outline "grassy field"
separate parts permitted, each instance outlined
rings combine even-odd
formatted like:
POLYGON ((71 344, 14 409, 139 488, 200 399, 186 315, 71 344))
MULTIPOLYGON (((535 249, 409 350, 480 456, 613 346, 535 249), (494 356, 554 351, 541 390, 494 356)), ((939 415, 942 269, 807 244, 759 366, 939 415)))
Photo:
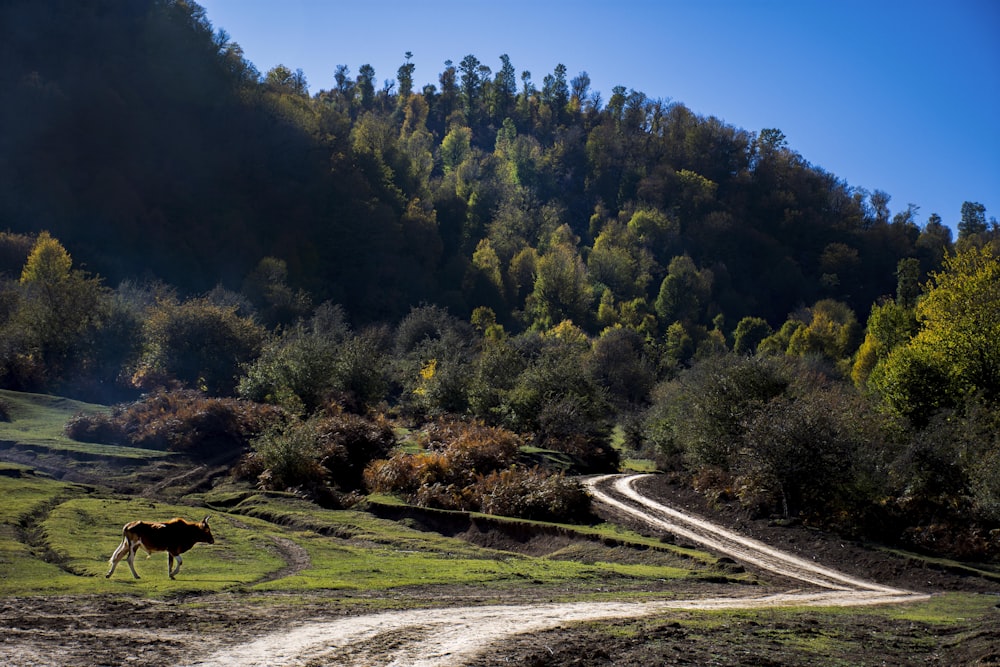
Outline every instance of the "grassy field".
POLYGON ((77 413, 92 414, 108 410, 107 406, 85 403, 66 398, 47 395, 0 390, 0 401, 6 406, 10 421, 0 421, 0 441, 23 448, 31 448, 45 452, 58 452, 83 454, 88 456, 109 457, 139 461, 170 457, 167 452, 93 443, 80 443, 65 436, 64 431, 67 421, 77 413))
MULTIPOLYGON (((644 580, 662 581, 713 572, 714 558, 682 551, 660 554, 657 563, 581 562, 565 556, 537 557, 480 547, 462 540, 416 529, 363 512, 323 510, 295 498, 252 495, 225 513, 209 509, 159 503, 140 498, 123 497, 37 475, 21 465, 0 464, 0 493, 6 500, 0 511, 0 595, 77 594, 124 592, 146 596, 158 596, 189 591, 255 590, 260 591, 381 590, 411 586, 459 585, 494 586, 516 585, 578 587, 582 595, 595 584, 644 580), (136 560, 142 581, 134 580, 123 562, 110 581, 104 578, 108 558, 121 540, 121 526, 130 519, 163 520, 178 516, 197 520, 208 514, 216 541, 214 545, 196 545, 176 581, 166 578, 166 554, 136 560), (286 566, 278 544, 290 541, 309 557, 300 569, 278 579, 268 577, 286 566)), ((589 543, 594 536, 616 534, 618 540, 633 539, 638 545, 651 540, 607 527, 602 531, 584 527, 579 537, 589 543)))
MULTIPOLYGON (((12 421, 0 424, 0 439, 21 453, 37 450, 37 462, 59 459, 72 470, 80 454, 99 458, 117 474, 83 484, 56 479, 31 462, 0 462, 0 598, 31 596, 57 600, 137 600, 178 604, 194 615, 202 600, 230 599, 237 608, 301 605, 305 615, 318 597, 342 609, 374 610, 431 604, 450 605, 467 598, 497 602, 513 599, 543 601, 646 599, 696 595, 738 595, 765 583, 698 549, 679 547, 616 525, 574 526, 535 523, 464 513, 434 512, 425 523, 413 518, 388 519, 376 506, 399 508, 397 499, 375 496, 353 510, 325 510, 290 494, 262 492, 226 481, 173 503, 121 493, 100 480, 118 482, 188 465, 175 458, 165 464, 163 452, 78 443, 62 435, 64 422, 76 412, 107 409, 53 397, 0 392, 12 421), (129 520, 201 519, 208 514, 215 539, 214 545, 199 544, 187 554, 177 580, 167 578, 167 554, 138 555, 135 566, 143 579, 134 580, 125 562, 107 580, 108 559, 121 541, 121 526, 129 520), (427 529, 438 522, 504 533, 536 533, 542 544, 527 548, 489 547, 427 529)), ((981 646, 999 614, 996 595, 953 592, 905 606, 858 609, 794 609, 682 613, 671 619, 592 624, 510 642, 510 661, 552 665, 573 664, 589 652, 615 654, 636 664, 654 663, 683 648, 685 660, 710 664, 739 664, 755 655, 770 655, 773 664, 877 664, 889 646, 895 656, 920 656, 923 665, 943 647, 981 646)), ((992 580, 988 570, 924 559, 927 566, 992 580)), ((635 461, 628 467, 642 469, 648 462, 635 461)), ((919 567, 921 561, 909 553, 906 557, 919 567)))

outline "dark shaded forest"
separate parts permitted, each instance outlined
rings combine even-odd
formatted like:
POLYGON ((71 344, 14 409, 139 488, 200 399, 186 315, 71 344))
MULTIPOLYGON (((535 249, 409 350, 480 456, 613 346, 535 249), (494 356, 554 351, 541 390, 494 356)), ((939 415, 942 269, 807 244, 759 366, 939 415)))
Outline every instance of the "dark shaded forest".
MULTIPOLYGON (((10 1, 0 7, 0 219, 0 384, 9 389, 61 392, 97 401, 162 400, 176 412, 205 415, 187 392, 278 407, 281 427, 241 430, 237 442, 257 448, 240 470, 274 488, 337 486, 315 460, 350 462, 344 490, 377 489, 448 507, 463 507, 463 489, 540 484, 526 464, 516 474, 504 468, 527 447, 556 453, 564 468, 582 473, 616 468, 621 450, 648 457, 701 489, 759 512, 799 518, 934 550, 986 558, 1000 553, 1000 454, 996 402, 1000 398, 998 226, 974 200, 955 213, 958 239, 936 213, 920 226, 915 205, 892 214, 889 193, 852 186, 795 153, 779 129, 744 130, 622 85, 604 101, 583 71, 572 78, 563 64, 537 79, 502 54, 492 66, 471 55, 444 63, 437 82, 418 87, 410 54, 381 86, 371 66, 335 66, 335 88, 312 92, 302 72, 282 65, 261 74, 196 3, 177 0, 10 1), (418 424, 435 419, 476 420, 431 448, 424 458, 391 452, 386 414, 418 424), (346 415, 369 415, 377 436, 348 439, 371 456, 352 459, 351 446, 325 447, 331 429, 365 430, 346 415), (431 464, 437 472, 422 486, 411 481, 431 464)), ((126 441, 130 427, 90 424, 77 429, 126 441)), ((536 515, 559 518, 548 505, 536 515)))

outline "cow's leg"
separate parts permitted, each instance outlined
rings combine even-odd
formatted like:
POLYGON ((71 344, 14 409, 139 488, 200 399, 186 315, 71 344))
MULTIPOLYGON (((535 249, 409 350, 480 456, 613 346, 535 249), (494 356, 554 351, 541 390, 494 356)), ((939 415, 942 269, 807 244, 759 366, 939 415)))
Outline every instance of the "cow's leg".
POLYGON ((124 558, 129 548, 129 542, 127 537, 123 537, 122 542, 113 554, 109 560, 110 568, 106 575, 106 578, 110 578, 121 559, 124 558))
POLYGON ((177 563, 175 570, 174 568, 170 573, 170 578, 174 579, 175 575, 179 572, 182 562, 182 558, 180 554, 175 555, 170 553, 170 560, 168 570, 172 567, 172 563, 175 558, 177 563))
POLYGON ((131 544, 130 542, 127 562, 133 575, 135 579, 140 579, 140 577, 136 571, 134 567, 134 560, 135 554, 138 548, 141 543, 141 539, 131 544))

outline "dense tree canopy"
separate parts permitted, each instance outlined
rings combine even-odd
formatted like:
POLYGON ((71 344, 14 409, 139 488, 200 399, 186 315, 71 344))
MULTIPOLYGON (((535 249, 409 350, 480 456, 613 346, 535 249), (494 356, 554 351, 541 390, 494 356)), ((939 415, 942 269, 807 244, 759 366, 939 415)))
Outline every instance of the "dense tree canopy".
MULTIPOLYGON (((939 222, 921 231, 912 221, 913 206, 892 218, 889 193, 853 188, 794 153, 780 129, 747 131, 618 85, 604 106, 585 72, 573 77, 563 63, 539 78, 523 71, 519 88, 514 62, 502 54, 496 68, 470 53, 445 64, 437 85, 418 86, 413 53, 404 53, 394 86, 379 87, 371 65, 337 67, 336 87, 311 94, 303 73, 289 63, 259 74, 228 34, 213 29, 198 4, 176 0, 143 0, 124 8, 111 1, 63 5, 19 0, 3 5, 0 82, 10 93, 0 119, 0 219, 14 232, 49 230, 91 269, 111 280, 156 277, 195 294, 221 283, 235 289, 266 256, 284 264, 288 285, 343 304, 356 317, 371 321, 399 317, 421 301, 441 303, 466 316, 482 304, 493 308, 500 322, 551 326, 568 316, 595 333, 599 303, 615 304, 615 322, 650 329, 646 315, 656 315, 660 334, 679 320, 692 338, 720 311, 733 328, 744 316, 762 317, 775 329, 796 309, 832 297, 863 315, 874 300, 893 291, 892 271, 901 258, 917 258, 922 273, 935 269, 950 241, 939 222), (514 259, 529 248, 537 253, 539 277, 526 283, 514 259), (480 281, 474 269, 490 259, 476 250, 488 239, 498 259, 480 281), (676 300, 694 270, 699 284, 685 304, 676 300), (686 271, 668 272, 676 257, 688 257, 686 271), (620 312, 628 302, 640 315, 620 312)), ((960 235, 974 237, 991 233, 982 206, 969 201, 961 212, 960 235)))
MULTIPOLYGON (((849 185, 797 154, 779 129, 745 130, 619 84, 604 103, 585 72, 520 73, 507 54, 494 66, 469 53, 445 62, 434 84, 414 81, 414 54, 405 51, 394 82, 379 87, 371 64, 337 66, 333 89, 314 91, 293 64, 258 72, 229 35, 213 29, 200 6, 188 0, 9 1, 0 4, 0 228, 0 349, 0 386, 67 393, 94 400, 180 387, 275 404, 294 419, 258 443, 256 464, 270 460, 269 489, 302 475, 319 484, 336 474, 314 457, 347 462, 339 445, 316 443, 351 421, 340 412, 387 411, 413 422, 454 416, 483 422, 474 439, 492 447, 491 429, 510 429, 552 460, 586 471, 615 469, 620 453, 610 443, 616 425, 627 443, 710 489, 763 511, 893 522, 899 529, 968 507, 976 519, 1000 516, 995 418, 999 393, 1000 228, 974 200, 954 212, 958 241, 936 212, 920 228, 913 204, 893 215, 889 193, 849 185)), ((530 489, 545 481, 531 473, 495 468, 473 483, 485 497, 499 487, 530 489)), ((440 451, 390 459, 372 479, 421 466, 449 463, 440 451)), ((465 506, 439 488, 425 496, 444 506, 465 506)), ((391 437, 364 440, 381 453, 391 437)))

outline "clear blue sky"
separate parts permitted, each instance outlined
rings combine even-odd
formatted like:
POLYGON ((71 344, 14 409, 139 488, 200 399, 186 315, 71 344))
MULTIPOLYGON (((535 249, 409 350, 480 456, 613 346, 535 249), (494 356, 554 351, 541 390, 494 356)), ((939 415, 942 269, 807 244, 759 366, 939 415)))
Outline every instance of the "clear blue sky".
POLYGON ((915 203, 920 225, 935 211, 954 229, 964 200, 985 204, 987 218, 1000 218, 1000 0, 488 0, 200 0, 213 27, 224 29, 262 73, 279 64, 304 71, 312 93, 331 88, 336 65, 347 65, 353 78, 362 64, 373 65, 378 83, 394 78, 407 50, 412 52, 417 87, 436 82, 446 59, 457 63, 470 53, 497 72, 501 54, 508 53, 518 74, 528 69, 536 86, 562 62, 571 78, 585 70, 605 103, 616 84, 640 91, 649 97, 681 102, 700 115, 717 117, 730 125, 753 131, 773 127, 785 132, 790 148, 852 186, 888 192, 893 215, 915 203))

